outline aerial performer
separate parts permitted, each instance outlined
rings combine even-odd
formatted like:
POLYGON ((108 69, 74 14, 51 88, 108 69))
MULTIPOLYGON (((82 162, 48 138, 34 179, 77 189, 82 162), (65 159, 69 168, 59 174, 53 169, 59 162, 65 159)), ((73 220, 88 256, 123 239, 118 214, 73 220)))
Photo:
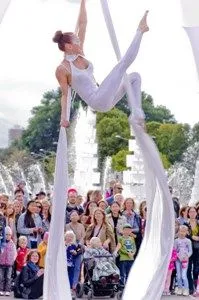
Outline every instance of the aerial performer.
MULTIPOLYGON (((56 76, 62 92, 61 105, 61 126, 65 127, 69 127, 69 117, 66 113, 68 110, 68 93, 69 87, 72 87, 87 104, 96 111, 105 112, 113 108, 126 92, 123 80, 124 75, 129 66, 133 63, 138 53, 143 34, 149 30, 147 23, 147 18, 148 10, 144 15, 140 22, 134 38, 126 53, 119 63, 115 66, 99 86, 97 84, 93 75, 93 65, 85 58, 83 49, 87 24, 86 0, 82 0, 81 4, 79 17, 75 33, 56 31, 53 41, 58 44, 59 49, 64 53, 64 58, 60 65, 57 67, 56 76)), ((135 72, 129 75, 133 90, 135 96, 133 100, 134 114, 139 121, 144 123, 144 114, 141 105, 141 82, 140 75, 135 72)))
MULTIPOLYGON (((136 72, 126 75, 127 70, 137 56, 144 33, 150 30, 147 24, 148 11, 146 11, 139 24, 132 42, 125 54, 118 62, 98 87, 93 74, 93 64, 85 58, 83 49, 87 25, 86 0, 81 0, 80 10, 75 32, 67 32, 57 31, 52 40, 58 44, 59 49, 63 52, 64 57, 56 70, 56 77, 60 85, 62 94, 61 101, 61 111, 60 130, 56 160, 53 206, 44 280, 44 300, 64 299, 71 300, 69 281, 65 279, 67 275, 65 263, 64 240, 64 218, 66 201, 67 177, 67 141, 65 128, 69 126, 71 95, 72 88, 94 111, 106 112, 113 108, 127 91, 128 97, 128 102, 131 112, 129 122, 133 129, 134 134, 143 156, 145 170, 146 184, 147 214, 147 221, 145 235, 138 255, 129 276, 122 300, 132 300, 132 290, 134 300, 157 300, 161 298, 171 253, 173 248, 174 226, 174 219, 173 206, 166 179, 165 172, 160 159, 158 151, 153 141, 145 131, 145 118, 141 102, 141 76, 136 72)), ((108 10, 105 6, 104 16, 108 10)), ((104 5, 106 0, 100 0, 104 5)))

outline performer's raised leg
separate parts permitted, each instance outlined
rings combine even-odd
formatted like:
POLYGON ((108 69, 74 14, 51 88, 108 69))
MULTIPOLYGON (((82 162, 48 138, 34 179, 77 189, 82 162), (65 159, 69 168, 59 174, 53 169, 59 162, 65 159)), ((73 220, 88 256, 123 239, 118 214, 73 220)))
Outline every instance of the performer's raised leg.
POLYGON ((148 10, 144 16, 141 20, 136 34, 131 44, 126 53, 121 60, 112 70, 109 74, 104 80, 101 84, 98 89, 91 97, 89 103, 93 109, 100 111, 107 111, 114 106, 115 101, 118 97, 117 98, 118 91, 120 94, 120 89, 124 75, 129 66, 133 63, 138 53, 142 38, 144 32, 148 31, 149 29, 147 25, 147 20, 148 10))

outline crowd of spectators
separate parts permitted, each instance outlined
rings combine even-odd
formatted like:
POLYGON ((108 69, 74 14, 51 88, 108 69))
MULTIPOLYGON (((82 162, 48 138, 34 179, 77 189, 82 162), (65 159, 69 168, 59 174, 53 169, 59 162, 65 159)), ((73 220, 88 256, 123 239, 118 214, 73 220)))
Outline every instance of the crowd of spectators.
MULTIPOLYGON (((75 294, 78 283, 84 280, 84 273, 83 258, 96 253, 110 253, 114 258, 114 264, 107 260, 109 273, 105 274, 102 269, 93 273, 93 280, 99 280, 111 275, 114 279, 118 278, 121 286, 125 286, 129 273, 139 251, 144 236, 147 217, 147 204, 145 200, 141 201, 138 206, 132 197, 124 198, 122 183, 113 180, 106 191, 94 190, 88 191, 86 195, 79 195, 75 188, 71 188, 66 191, 65 241, 66 253, 66 262, 70 284, 71 292, 75 294)), ((19 183, 16 188, 13 197, 4 194, 0 194, 0 296, 10 296, 13 281, 15 298, 34 299, 42 297, 45 263, 45 257, 48 245, 48 238, 51 220, 52 206, 52 199, 42 190, 33 198, 25 192, 25 183, 19 183)), ((163 294, 168 295, 174 294, 187 296, 191 293, 195 296, 199 295, 199 283, 198 279, 199 273, 199 202, 194 206, 181 206, 178 199, 173 197, 175 216, 175 237, 172 255, 169 266, 163 294)), ((101 260, 98 265, 106 264, 101 260)), ((171 195, 173 189, 170 187, 171 195)))

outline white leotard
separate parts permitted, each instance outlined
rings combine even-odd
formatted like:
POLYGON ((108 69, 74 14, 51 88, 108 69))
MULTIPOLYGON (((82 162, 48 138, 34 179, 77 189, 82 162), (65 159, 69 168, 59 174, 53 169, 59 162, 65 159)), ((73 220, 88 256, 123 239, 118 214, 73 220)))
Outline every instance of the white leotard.
POLYGON ((76 92, 88 105, 92 106, 92 103, 89 101, 96 92, 98 88, 97 84, 93 75, 93 67, 92 63, 88 61, 88 67, 85 69, 79 69, 79 68, 75 66, 74 62, 80 55, 73 55, 75 56, 66 55, 65 58, 70 64, 71 70, 71 85, 72 89, 76 91, 76 92))
MULTIPOLYGON (((139 49, 142 37, 142 33, 138 30, 131 44, 126 53, 119 63, 114 67, 108 75, 99 86, 97 84, 93 75, 93 67, 92 63, 88 61, 88 67, 84 69, 80 69, 75 66, 75 61, 80 55, 66 55, 65 58, 70 64, 71 70, 71 87, 91 108, 97 111, 104 112, 108 111, 125 95, 126 89, 123 83, 124 76, 128 67, 132 64, 136 57, 139 49)), ((143 112, 141 108, 141 100, 140 81, 140 77, 138 73, 130 73, 130 79, 132 87, 134 94, 134 98, 131 104, 131 111, 133 107, 134 114, 136 112, 138 118, 144 118, 143 112)), ((63 64, 65 68, 67 67, 63 64)))

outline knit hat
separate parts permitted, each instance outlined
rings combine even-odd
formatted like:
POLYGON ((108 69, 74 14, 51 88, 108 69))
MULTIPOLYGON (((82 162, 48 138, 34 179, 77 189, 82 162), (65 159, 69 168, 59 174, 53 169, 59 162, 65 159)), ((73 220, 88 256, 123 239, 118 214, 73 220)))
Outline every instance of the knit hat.
POLYGON ((12 231, 10 227, 8 226, 6 226, 5 229, 5 234, 9 234, 12 235, 12 231))
POLYGON ((132 229, 132 226, 130 224, 126 223, 125 225, 124 223, 123 229, 127 228, 132 229))
POLYGON ((70 194, 68 193, 73 192, 77 193, 77 190, 74 188, 69 188, 67 193, 70 194))

